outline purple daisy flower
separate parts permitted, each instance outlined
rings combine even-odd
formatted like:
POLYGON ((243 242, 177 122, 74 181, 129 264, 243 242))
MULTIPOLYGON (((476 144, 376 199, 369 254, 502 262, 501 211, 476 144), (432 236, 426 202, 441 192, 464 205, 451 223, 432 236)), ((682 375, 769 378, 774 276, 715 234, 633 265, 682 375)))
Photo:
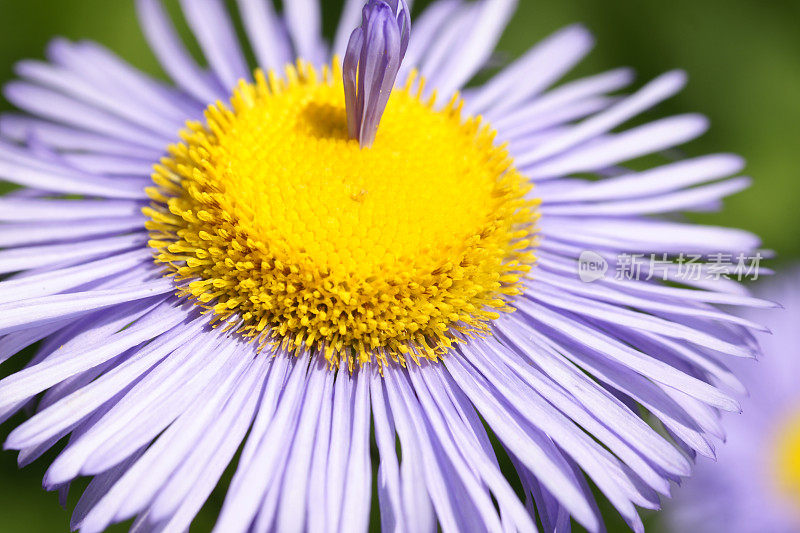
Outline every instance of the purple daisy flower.
POLYGON ((800 270, 794 269, 762 287, 761 296, 783 302, 787 310, 764 317, 773 334, 761 336, 765 357, 755 366, 749 360, 734 365, 751 395, 743 405, 743 415, 725 418, 727 441, 719 450, 716 462, 704 460, 698 464, 694 478, 678 491, 667 516, 675 531, 750 533, 770 532, 789 533, 800 531, 800 381, 800 360, 797 356, 797 347, 800 343, 797 326, 800 310, 800 270))
POLYGON ((199 66, 183 46, 159 0, 138 0, 142 26, 172 85, 150 79, 95 43, 53 41, 46 62, 23 61, 4 94, 24 113, 0 118, 0 176, 25 187, 0 199, 0 305, 0 362, 41 340, 27 368, 0 381, 0 418, 29 406, 35 412, 5 442, 25 466, 57 444, 61 447, 43 482, 64 497, 75 477, 94 477, 74 512, 73 527, 91 533, 136 516, 134 530, 184 531, 240 450, 216 531, 364 531, 375 504, 386 531, 505 531, 568 530, 571 518, 592 532, 603 529, 589 479, 637 532, 643 529, 636 507, 655 509, 674 481, 689 474, 693 454, 713 455, 718 410, 736 411, 739 383, 725 361, 757 355, 753 324, 716 306, 768 306, 700 260, 693 265, 701 276, 686 278, 683 263, 649 264, 634 276, 611 276, 627 264, 619 254, 657 254, 667 260, 685 254, 752 254, 760 242, 746 231, 694 225, 662 214, 715 209, 723 197, 747 187, 740 157, 724 154, 672 161, 638 172, 623 166, 629 161, 673 148, 704 133, 707 120, 690 113, 622 129, 622 125, 681 90, 686 75, 670 71, 627 97, 614 95, 633 81, 625 68, 550 88, 592 48, 592 37, 579 25, 560 30, 481 86, 467 86, 489 58, 516 4, 516 0, 438 0, 412 21, 405 0, 348 0, 332 46, 322 40, 317 0, 285 0, 280 16, 268 0, 237 1, 248 43, 238 42, 233 19, 221 0, 180 2, 209 67, 199 66), (510 461, 516 473, 506 475, 499 464, 510 461), (259 68, 248 65, 248 46, 259 68))

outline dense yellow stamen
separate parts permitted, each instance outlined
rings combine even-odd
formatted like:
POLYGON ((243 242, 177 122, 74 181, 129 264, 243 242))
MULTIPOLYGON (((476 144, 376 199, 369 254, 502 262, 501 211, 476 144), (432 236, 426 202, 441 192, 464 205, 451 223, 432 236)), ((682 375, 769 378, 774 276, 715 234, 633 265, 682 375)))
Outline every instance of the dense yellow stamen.
POLYGON ((191 122, 152 176, 156 185, 148 191, 154 203, 146 210, 156 261, 169 266, 184 293, 263 346, 275 341, 291 351, 303 349, 324 354, 332 367, 376 362, 437 359, 460 338, 485 331, 489 322, 510 309, 509 299, 520 292, 520 280, 531 267, 536 202, 528 198, 530 185, 515 169, 505 147, 494 146, 494 132, 479 119, 463 119, 458 97, 440 111, 421 97, 423 82, 413 79, 392 93, 374 146, 363 150, 349 137, 341 76, 337 62, 320 74, 306 63, 287 68, 285 78, 256 71, 255 84, 240 83, 229 106, 219 103, 207 109, 204 123, 191 122))
POLYGON ((773 456, 773 469, 779 489, 793 505, 800 506, 800 410, 784 421, 779 429, 773 456))

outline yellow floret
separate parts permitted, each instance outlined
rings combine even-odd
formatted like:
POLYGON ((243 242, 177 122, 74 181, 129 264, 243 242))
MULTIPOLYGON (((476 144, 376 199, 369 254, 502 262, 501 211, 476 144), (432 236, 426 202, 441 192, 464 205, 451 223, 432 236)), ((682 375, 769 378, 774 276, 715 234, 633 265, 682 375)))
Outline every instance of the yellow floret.
POLYGON ((800 505, 800 413, 796 413, 792 416, 787 418, 779 430, 775 448, 773 450, 773 467, 779 491, 785 496, 788 503, 795 506, 800 505))

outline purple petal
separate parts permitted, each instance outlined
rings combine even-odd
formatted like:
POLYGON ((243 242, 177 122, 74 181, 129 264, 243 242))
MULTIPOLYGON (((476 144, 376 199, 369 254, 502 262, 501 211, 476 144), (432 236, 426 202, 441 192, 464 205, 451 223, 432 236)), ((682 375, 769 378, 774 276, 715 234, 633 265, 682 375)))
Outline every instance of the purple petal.
POLYGON ((220 81, 223 87, 229 90, 233 90, 241 79, 250 80, 249 70, 240 47, 236 33, 224 4, 218 0, 204 0, 200 2, 193 2, 186 0, 181 0, 180 4, 184 15, 212 69, 220 81))
POLYGON ((245 29, 259 65, 263 69, 279 70, 286 65, 292 63, 293 59, 291 47, 273 7, 271 2, 266 2, 262 0, 237 0, 238 6, 245 29))
MULTIPOLYGON (((543 40, 524 55, 495 76, 492 80, 469 95, 466 99, 465 113, 472 115, 488 113, 495 118, 505 110, 514 109, 514 116, 518 113, 518 104, 536 95, 558 80, 585 56, 595 43, 591 35, 583 26, 575 25, 563 29, 543 40)), ((617 88, 618 84, 610 84, 609 90, 617 88)))

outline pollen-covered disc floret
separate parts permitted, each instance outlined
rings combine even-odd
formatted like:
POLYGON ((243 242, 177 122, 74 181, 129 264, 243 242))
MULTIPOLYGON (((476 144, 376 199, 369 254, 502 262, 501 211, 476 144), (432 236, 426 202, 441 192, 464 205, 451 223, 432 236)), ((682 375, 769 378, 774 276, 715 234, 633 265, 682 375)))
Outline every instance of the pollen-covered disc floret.
POLYGON ((505 148, 494 145, 494 132, 475 118, 462 119, 458 97, 440 111, 422 97, 422 81, 412 81, 392 93, 373 147, 361 150, 357 141, 349 139, 341 73, 337 63, 320 73, 303 63, 287 68, 285 77, 257 72, 255 84, 240 83, 228 107, 219 102, 206 110, 205 123, 191 122, 155 172, 148 226, 158 262, 168 265, 182 292, 261 345, 278 342, 290 351, 303 350, 324 355, 332 366, 424 358, 436 359, 461 338, 486 330, 487 323, 510 309, 509 299, 520 292, 520 281, 533 263, 533 228, 536 212, 527 181, 516 171, 505 148))

